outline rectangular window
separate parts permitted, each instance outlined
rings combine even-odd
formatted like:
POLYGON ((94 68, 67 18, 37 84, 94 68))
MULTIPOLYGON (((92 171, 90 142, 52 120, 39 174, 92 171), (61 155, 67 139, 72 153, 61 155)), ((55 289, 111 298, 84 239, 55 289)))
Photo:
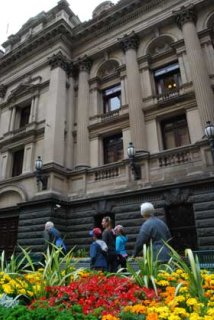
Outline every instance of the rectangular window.
POLYGON ((13 154, 13 162, 12 173, 12 177, 14 177, 22 174, 23 161, 24 157, 24 149, 20 149, 22 150, 15 151, 13 154))
POLYGON ((164 149, 169 149, 179 147, 185 145, 190 144, 190 140, 189 135, 187 123, 185 115, 181 115, 176 117, 165 120, 161 122, 161 127, 163 143, 164 149))
POLYGON ((106 113, 120 109, 121 105, 121 87, 120 85, 116 85, 112 87, 104 90, 103 91, 103 97, 104 113, 106 113))
POLYGON ((156 92, 158 95, 165 94, 169 93, 168 94, 177 92, 181 83, 180 71, 178 63, 174 63, 161 68, 154 71, 154 75, 156 88, 156 92))
POLYGON ((25 126, 29 123, 30 110, 31 106, 29 105, 25 107, 20 109, 20 123, 19 127, 21 128, 25 126))
POLYGON ((123 159, 124 158, 123 151, 123 141, 122 134, 117 134, 103 139, 104 158, 104 164, 106 164, 119 161, 123 159))

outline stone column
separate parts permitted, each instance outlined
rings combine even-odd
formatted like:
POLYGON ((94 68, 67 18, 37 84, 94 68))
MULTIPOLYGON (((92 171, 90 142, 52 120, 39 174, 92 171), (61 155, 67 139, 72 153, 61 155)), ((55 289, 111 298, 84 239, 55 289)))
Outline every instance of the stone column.
POLYGON ((88 124, 89 112, 89 74, 91 66, 91 61, 88 57, 84 57, 84 58, 80 60, 78 64, 79 68, 79 81, 78 92, 77 115, 77 153, 76 168, 80 169, 89 167, 90 165, 89 161, 90 157, 89 140, 88 124))
POLYGON ((176 18, 176 22, 182 31, 184 39, 188 60, 190 66, 190 70, 192 77, 193 84, 195 92, 196 100, 200 115, 202 127, 205 127, 206 123, 208 120, 212 122, 214 121, 214 95, 211 87, 211 83, 208 72, 206 64, 197 32, 195 25, 196 21, 196 13, 193 6, 187 7, 181 7, 181 11, 174 12, 176 18))
POLYGON ((73 160, 74 146, 73 136, 74 124, 74 118, 75 98, 75 89, 74 91, 75 83, 75 70, 73 64, 74 63, 70 63, 69 68, 68 90, 68 102, 66 112, 66 130, 65 151, 65 164, 67 168, 72 168, 73 166, 74 158, 73 160))
POLYGON ((53 162, 58 164, 64 167, 64 147, 65 143, 64 139, 65 131, 65 118, 66 96, 66 81, 67 77, 66 73, 67 67, 66 59, 60 51, 58 53, 53 55, 49 60, 49 63, 51 67, 49 88, 46 111, 46 119, 44 141, 44 157, 43 159, 44 163, 49 163, 53 162))
POLYGON ((145 124, 143 111, 142 110, 143 105, 142 100, 142 94, 140 77, 138 65, 137 60, 137 55, 136 51, 138 47, 139 41, 137 36, 134 32, 129 35, 125 35, 123 38, 119 39, 121 46, 125 53, 126 63, 127 76, 128 92, 129 116, 130 121, 131 141, 134 145, 137 150, 147 149, 145 124))

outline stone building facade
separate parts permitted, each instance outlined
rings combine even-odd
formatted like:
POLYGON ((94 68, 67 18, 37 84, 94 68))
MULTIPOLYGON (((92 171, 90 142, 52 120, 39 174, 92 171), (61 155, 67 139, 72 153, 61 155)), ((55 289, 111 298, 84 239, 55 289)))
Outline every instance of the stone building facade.
POLYGON ((88 231, 94 226, 99 226, 103 215, 110 215, 115 224, 123 224, 129 237, 128 250, 132 249, 142 220, 138 206, 144 201, 152 201, 157 209, 157 215, 166 221, 172 231, 174 247, 182 251, 185 247, 198 248, 214 248, 214 164, 208 140, 203 136, 207 120, 214 123, 214 0, 121 0, 115 5, 106 0, 94 10, 92 19, 82 23, 69 6, 66 0, 60 0, 55 7, 28 20, 16 34, 10 36, 4 44, 5 52, 0 59, 0 248, 12 252, 17 244, 30 247, 37 252, 43 249, 42 231, 47 220, 52 220, 65 236, 68 247, 87 248, 90 242, 88 231), (127 154, 127 149, 131 141, 136 149, 135 162, 140 171, 139 180, 134 177, 127 154), (35 162, 39 155, 43 162, 42 175, 47 184, 38 183, 35 174, 35 162))

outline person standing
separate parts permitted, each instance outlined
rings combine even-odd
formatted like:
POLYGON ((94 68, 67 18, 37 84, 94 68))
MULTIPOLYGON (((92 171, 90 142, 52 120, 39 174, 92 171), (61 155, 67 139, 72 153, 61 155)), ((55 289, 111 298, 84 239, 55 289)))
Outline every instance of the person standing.
POLYGON ((66 246, 62 238, 61 237, 60 232, 54 227, 54 223, 50 221, 49 221, 45 223, 44 237, 46 244, 46 248, 50 242, 51 243, 53 244, 58 248, 62 248, 62 252, 65 254, 67 250, 66 246))
POLYGON ((94 228, 93 230, 88 233, 93 237, 93 241, 94 240, 90 246, 90 247, 91 269, 103 271, 107 271, 107 254, 108 248, 106 244, 102 239, 101 241, 102 233, 102 232, 100 228, 94 228))
POLYGON ((108 271, 113 273, 117 272, 117 268, 118 266, 116 249, 115 244, 116 236, 113 229, 112 228, 112 222, 110 217, 108 216, 107 216, 102 219, 102 223, 101 223, 104 230, 102 236, 103 242, 104 240, 108 247, 108 253, 107 257, 108 265, 108 271))
POLYGON ((149 245, 152 240, 153 253, 155 260, 156 258, 161 262, 166 262, 170 259, 169 250, 163 243, 169 241, 171 237, 171 234, 167 225, 163 221, 153 215, 155 211, 153 204, 148 202, 144 202, 146 203, 141 204, 141 214, 146 220, 142 225, 140 229, 139 233, 137 237, 133 253, 133 257, 136 257, 142 250, 144 244, 149 245))
POLYGON ((121 267, 121 268, 126 269, 126 261, 128 257, 128 255, 126 249, 126 244, 128 239, 125 233, 124 227, 121 225, 117 225, 114 229, 116 236, 116 251, 118 258, 118 262, 121 267))

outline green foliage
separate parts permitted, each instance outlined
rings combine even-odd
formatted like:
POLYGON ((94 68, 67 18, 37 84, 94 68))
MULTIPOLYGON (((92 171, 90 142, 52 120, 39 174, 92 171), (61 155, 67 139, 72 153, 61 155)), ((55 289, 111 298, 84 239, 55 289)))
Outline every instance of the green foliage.
POLYGON ((26 272, 29 267, 31 271, 35 271, 34 263, 33 262, 31 257, 30 256, 30 250, 28 249, 24 249, 20 247, 21 251, 23 251, 18 254, 16 256, 14 252, 9 259, 6 258, 4 249, 1 253, 0 260, 0 270, 1 272, 10 273, 18 273, 22 272, 26 270, 26 272))
POLYGON ((142 287, 153 288, 155 291, 156 295, 158 295, 157 289, 155 281, 159 272, 168 267, 164 264, 161 264, 158 260, 158 253, 155 259, 153 253, 152 243, 149 244, 151 245, 147 246, 144 243, 143 250, 143 257, 140 259, 136 259, 135 261, 137 264, 138 268, 137 272, 132 266, 131 263, 127 262, 127 269, 130 274, 137 284, 142 287))
POLYGON ((120 315, 120 319, 123 320, 145 320, 146 318, 146 316, 145 315, 130 313, 132 312, 121 312, 120 315))
MULTIPOLYGON (((184 272, 188 274, 189 290, 191 296, 196 297, 202 302, 205 302, 206 299, 204 295, 203 282, 201 275, 200 264, 199 266, 198 256, 194 257, 193 253, 191 249, 186 249, 185 252, 185 256, 187 259, 186 261, 182 259, 182 258, 170 245, 166 244, 166 246, 170 249, 171 253, 171 265, 175 267, 175 268, 179 268, 183 270, 184 272)), ((180 286, 177 291, 175 292, 179 292, 179 291, 180 286)))
POLYGON ((44 255, 44 262, 40 264, 43 269, 43 273, 42 275, 45 282, 47 286, 53 286, 58 285, 56 286, 66 285, 70 282, 70 278, 72 274, 76 271, 73 263, 73 266, 71 262, 73 257, 72 248, 68 253, 64 254, 61 248, 57 248, 54 244, 50 244, 47 249, 46 253, 42 254, 44 255))
POLYGON ((73 253, 73 257, 80 258, 84 258, 89 256, 89 254, 87 250, 85 248, 77 249, 74 248, 73 253))
POLYGON ((64 309, 64 307, 62 306, 53 307, 49 308, 40 308, 30 309, 24 306, 16 306, 12 309, 4 308, 0 306, 0 319, 3 320, 97 320, 97 317, 92 315, 83 315, 81 306, 77 305, 73 305, 68 309, 64 309))

